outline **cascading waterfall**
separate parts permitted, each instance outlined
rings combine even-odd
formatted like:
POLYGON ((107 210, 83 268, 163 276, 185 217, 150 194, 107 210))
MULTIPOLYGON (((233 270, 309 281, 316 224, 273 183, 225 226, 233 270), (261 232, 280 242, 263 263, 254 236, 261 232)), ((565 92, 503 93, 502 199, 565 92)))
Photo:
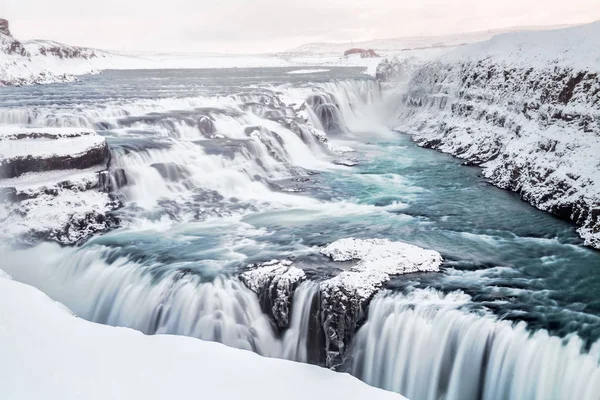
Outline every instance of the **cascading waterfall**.
MULTIPOLYGON (((55 253, 57 260, 40 268, 27 260, 17 260, 8 271, 16 278, 40 288, 56 300, 66 305, 79 316, 92 321, 109 325, 129 327, 148 334, 178 334, 222 343, 233 347, 254 351, 265 356, 279 357, 281 353, 281 344, 267 316, 262 312, 257 297, 237 279, 219 276, 207 283, 196 275, 173 268, 162 268, 157 264, 132 262, 129 258, 117 255, 109 249, 101 247, 92 247, 69 252, 68 257, 63 253, 55 253)), ((47 249, 54 253, 56 249, 47 249)))
POLYGON ((512 324, 506 321, 499 321, 491 316, 466 312, 460 308, 470 299, 462 293, 443 294, 434 290, 417 290, 407 295, 395 294, 380 294, 370 303, 368 321, 358 332, 354 346, 352 373, 371 385, 398 392, 413 400, 554 400, 565 399, 597 400, 600 392, 600 342, 587 353, 582 351, 583 342, 576 336, 566 339, 549 336, 545 330, 531 334, 524 323, 512 324))
POLYGON ((301 284, 294 293, 292 301, 291 319, 288 327, 283 336, 283 349, 282 358, 302 362, 308 362, 317 363, 319 359, 321 329, 318 315, 319 309, 319 298, 318 296, 319 284, 312 281, 308 281, 301 284))
MULTIPOLYGON (((259 210, 316 203, 315 199, 273 191, 270 182, 299 176, 329 166, 320 155, 330 155, 311 128, 352 135, 379 129, 389 133, 386 124, 393 113, 377 81, 363 79, 316 84, 309 88, 284 88, 301 99, 311 98, 305 114, 311 124, 304 125, 295 111, 271 91, 220 96, 110 101, 100 106, 93 104, 61 108, 0 109, 0 124, 94 128, 107 137, 112 153, 111 167, 122 170, 125 184, 120 190, 128 205, 136 205, 130 219, 138 223, 148 215, 140 212, 162 206, 178 221, 198 220, 197 213, 212 202, 221 216, 236 208, 259 210)), ((598 400, 600 391, 600 343, 583 352, 580 338, 559 339, 542 330, 531 335, 523 322, 515 325, 484 313, 467 312, 468 295, 417 290, 407 295, 381 294, 371 302, 366 324, 358 331, 351 347, 351 372, 372 385, 402 393, 412 400, 556 400, 569 399, 598 400)), ((218 342, 270 356, 305 362, 318 362, 323 347, 319 317, 319 284, 311 281, 300 284, 293 295, 289 327, 280 333, 261 309, 257 297, 236 278, 221 275, 204 279, 182 262, 169 263, 151 259, 141 261, 110 248, 93 243, 78 249, 61 249, 55 259, 36 266, 49 255, 43 246, 25 266, 19 260, 6 270, 17 279, 35 285, 85 319, 106 324, 131 327, 148 334, 163 333, 185 335, 218 342)), ((157 253, 174 251, 168 248, 154 249, 157 253)))

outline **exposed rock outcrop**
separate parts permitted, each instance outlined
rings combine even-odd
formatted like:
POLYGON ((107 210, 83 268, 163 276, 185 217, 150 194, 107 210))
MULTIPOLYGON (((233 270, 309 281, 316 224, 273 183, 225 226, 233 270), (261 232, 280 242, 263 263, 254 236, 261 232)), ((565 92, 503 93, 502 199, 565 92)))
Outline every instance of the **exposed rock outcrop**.
POLYGON ((0 34, 1 34, 12 37, 12 35, 9 28, 9 24, 8 20, 1 18, 0 19, 0 34))
POLYGON ((274 320, 279 329, 287 328, 289 323, 292 297, 295 290, 301 282, 305 280, 306 276, 303 270, 294 267, 292 262, 288 260, 272 260, 272 261, 249 266, 250 270, 240 275, 240 278, 244 284, 258 295, 262 307, 274 320))
MULTIPOLYGON (((330 368, 337 368, 344 363, 344 355, 356 331, 365 320, 367 308, 372 298, 392 276, 416 272, 438 272, 443 259, 439 253, 400 242, 394 242, 384 239, 360 239, 348 238, 339 240, 321 249, 321 254, 337 262, 354 262, 351 267, 332 278, 320 282, 318 290, 315 294, 320 302, 317 313, 318 322, 323 349, 309 349, 314 353, 322 354, 319 363, 330 368)), ((250 270, 243 273, 240 277, 243 283, 258 295, 263 308, 273 319, 280 329, 287 328, 290 320, 293 293, 306 278, 304 271, 294 266, 291 261, 273 260, 267 263, 248 266, 250 270)))
POLYGON ((418 272, 438 272, 443 259, 438 252, 399 242, 394 242, 384 239, 363 239, 347 238, 336 241, 320 250, 322 254, 337 262, 358 261, 351 269, 321 283, 322 315, 322 323, 325 335, 326 366, 333 367, 340 365, 343 361, 343 356, 355 332, 365 319, 368 305, 373 297, 390 278, 390 276, 418 272))
POLYGON ((345 51, 344 54, 345 57, 356 54, 360 55, 361 58, 374 58, 381 57, 373 49, 353 48, 352 48, 345 51))
POLYGON ((124 171, 107 169, 110 154, 105 140, 93 131, 82 129, 50 128, 14 128, 4 127, 0 132, 0 223, 1 227, 0 240, 14 244, 34 244, 43 240, 50 240, 65 244, 74 244, 117 225, 117 219, 109 212, 121 206, 121 202, 112 193, 127 182, 124 171))

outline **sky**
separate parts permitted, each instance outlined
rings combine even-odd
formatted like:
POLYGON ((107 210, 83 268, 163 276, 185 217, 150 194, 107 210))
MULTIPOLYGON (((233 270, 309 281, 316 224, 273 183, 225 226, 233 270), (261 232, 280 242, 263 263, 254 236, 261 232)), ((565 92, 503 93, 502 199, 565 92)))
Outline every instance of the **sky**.
POLYGON ((70 44, 115 50, 136 51, 184 51, 230 53, 255 53, 280 51, 311 42, 346 42, 412 36, 427 36, 524 26, 574 24, 600 20, 600 0, 326 0, 66 0, 1 0, 0 17, 9 19, 14 37, 24 40, 38 38, 54 40, 70 44))

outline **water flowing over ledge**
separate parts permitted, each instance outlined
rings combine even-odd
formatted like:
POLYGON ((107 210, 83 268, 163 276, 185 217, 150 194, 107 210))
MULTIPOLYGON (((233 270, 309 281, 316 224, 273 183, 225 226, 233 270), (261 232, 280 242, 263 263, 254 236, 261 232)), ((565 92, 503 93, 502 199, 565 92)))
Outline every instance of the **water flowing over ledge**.
MULTIPOLYGON (((92 128, 105 137, 111 152, 110 168, 115 172, 111 192, 124 203, 116 212, 120 228, 76 248, 63 248, 45 243, 4 256, 9 274, 41 289, 83 318, 111 325, 131 327, 148 334, 166 333, 203 338, 268 356, 327 365, 327 336, 323 324, 322 284, 356 268, 357 259, 345 264, 328 260, 318 251, 341 238, 399 238, 420 247, 439 250, 447 261, 440 274, 412 274, 378 281, 377 290, 384 284, 399 293, 370 295, 346 329, 350 332, 330 359, 339 370, 349 371, 369 383, 408 395, 412 400, 440 398, 507 399, 546 398, 550 390, 558 399, 593 398, 598 382, 597 314, 588 300, 594 283, 595 254, 581 247, 570 227, 484 185, 473 172, 433 152, 411 146, 407 139, 388 129, 398 97, 382 89, 377 81, 360 79, 242 90, 238 86, 230 93, 156 97, 162 89, 133 98, 90 100, 81 95, 77 113, 73 104, 24 106, 0 108, 0 119, 6 123, 92 128), (238 277, 248 264, 289 257, 306 276, 281 293, 252 291, 238 277), (288 319, 274 319, 272 309, 281 294, 290 297, 288 319), (575 300, 563 293, 565 282, 582 288, 575 300), (333 164, 349 157, 358 160, 353 168, 333 164), (509 379, 525 370, 527 379, 509 379), (415 288, 433 286, 427 293, 415 288), (464 214, 466 201, 472 208, 464 214)), ((336 313, 342 319, 351 313, 336 313)))

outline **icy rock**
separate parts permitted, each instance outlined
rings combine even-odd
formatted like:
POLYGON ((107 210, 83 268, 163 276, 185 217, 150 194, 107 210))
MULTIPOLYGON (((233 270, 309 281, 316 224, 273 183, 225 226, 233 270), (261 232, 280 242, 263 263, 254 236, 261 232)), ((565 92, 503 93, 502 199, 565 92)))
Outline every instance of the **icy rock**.
POLYGON ((244 284, 258 295, 261 305, 265 311, 271 315, 280 329, 286 328, 289 324, 292 297, 295 290, 301 282, 305 280, 306 276, 303 270, 293 266, 292 262, 288 260, 272 260, 268 262, 249 266, 250 270, 243 273, 240 278, 244 284))
POLYGON ((0 34, 2 34, 8 36, 12 36, 9 28, 9 24, 8 20, 4 19, 0 19, 0 34))
POLYGON ((419 247, 401 242, 393 242, 387 239, 365 239, 345 238, 334 242, 323 248, 320 252, 334 261, 341 262, 345 261, 358 260, 358 264, 352 268, 353 272, 381 271, 387 274, 394 275, 417 272, 437 272, 442 262, 442 256, 436 251, 423 249, 419 247))
POLYGON ((342 159, 340 160, 334 160, 333 162, 334 164, 343 166, 352 167, 358 165, 358 161, 354 159, 342 159))
POLYGON ((109 152, 106 140, 91 130, 61 128, 25 129, 19 128, 5 127, 0 130, 0 178, 13 178, 28 172, 41 172, 53 170, 85 169, 98 165, 107 165, 109 157, 109 152))
POLYGON ((386 239, 365 239, 345 238, 332 243, 319 251, 336 262, 359 261, 351 269, 321 283, 321 317, 325 336, 326 366, 334 368, 342 364, 344 354, 356 330, 364 319, 369 302, 390 276, 418 272, 438 272, 443 259, 438 252, 399 242, 393 242, 386 239))
POLYGON ((111 193, 127 181, 123 170, 106 171, 110 153, 105 139, 91 130, 66 128, 36 128, 2 127, 0 131, 0 199, 2 203, 0 241, 16 244, 34 244, 45 239, 65 244, 74 244, 82 241, 97 233, 117 226, 117 219, 109 213, 122 205, 111 193))

